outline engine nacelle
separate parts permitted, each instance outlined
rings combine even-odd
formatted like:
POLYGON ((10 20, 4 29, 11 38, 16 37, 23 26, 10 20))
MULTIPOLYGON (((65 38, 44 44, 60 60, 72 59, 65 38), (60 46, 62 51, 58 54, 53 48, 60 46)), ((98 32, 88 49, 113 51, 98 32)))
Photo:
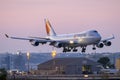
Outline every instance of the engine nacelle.
POLYGON ((109 41, 107 41, 103 43, 107 46, 111 46, 112 43, 109 41))
POLYGON ((98 43, 96 46, 99 48, 103 48, 104 44, 102 43, 98 43))
POLYGON ((39 42, 35 41, 30 41, 31 43, 31 45, 36 46, 40 45, 39 44, 39 42))
POLYGON ((57 42, 53 44, 55 45, 54 46, 58 48, 61 48, 62 46, 62 44, 57 42))

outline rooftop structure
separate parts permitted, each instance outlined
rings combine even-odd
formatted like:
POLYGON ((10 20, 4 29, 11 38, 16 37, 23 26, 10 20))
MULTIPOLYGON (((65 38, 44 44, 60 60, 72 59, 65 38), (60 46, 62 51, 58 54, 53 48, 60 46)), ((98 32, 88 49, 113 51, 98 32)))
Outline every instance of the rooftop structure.
POLYGON ((102 65, 94 61, 87 58, 81 57, 72 57, 70 58, 55 58, 50 60, 38 65, 38 70, 39 74, 90 74, 99 72, 101 68, 100 66, 102 65))

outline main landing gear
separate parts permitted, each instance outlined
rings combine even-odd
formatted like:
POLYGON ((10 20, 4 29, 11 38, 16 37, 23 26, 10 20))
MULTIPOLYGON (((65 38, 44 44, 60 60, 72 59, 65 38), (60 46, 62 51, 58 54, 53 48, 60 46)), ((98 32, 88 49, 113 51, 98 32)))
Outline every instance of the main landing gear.
POLYGON ((74 47, 73 52, 77 52, 79 50, 75 48, 74 47))
POLYGON ((77 52, 79 50, 75 48, 68 48, 64 47, 63 50, 63 52, 71 52, 72 49, 74 51, 72 52, 77 52))
MULTIPOLYGON (((70 48, 64 47, 63 50, 63 52, 71 52, 72 49, 73 52, 77 52, 79 50, 75 48, 70 48)), ((82 47, 82 48, 81 52, 85 52, 86 51, 86 47, 82 47)))
POLYGON ((86 51, 86 47, 82 47, 82 51, 80 52, 85 52, 86 51))
POLYGON ((72 50, 68 48, 63 48, 63 52, 70 52, 72 50))
MULTIPOLYGON (((64 47, 63 50, 63 52, 72 52, 70 51, 76 52, 79 50, 75 48, 77 47, 64 47)), ((86 52, 86 46, 81 46, 81 50, 82 48, 81 52, 84 53, 86 52)), ((96 50, 96 48, 94 44, 92 50, 96 50)))

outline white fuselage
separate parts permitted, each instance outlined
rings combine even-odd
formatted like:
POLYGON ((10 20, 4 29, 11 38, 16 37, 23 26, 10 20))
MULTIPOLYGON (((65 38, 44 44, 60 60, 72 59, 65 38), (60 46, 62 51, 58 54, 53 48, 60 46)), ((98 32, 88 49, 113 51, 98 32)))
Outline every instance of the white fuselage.
POLYGON ((67 34, 58 35, 54 36, 50 36, 48 37, 52 40, 59 41, 63 42, 61 41, 67 42, 73 44, 73 46, 77 46, 75 47, 80 46, 84 45, 83 46, 99 43, 101 39, 101 38, 100 34, 95 30, 92 30, 88 31, 79 33, 67 34))

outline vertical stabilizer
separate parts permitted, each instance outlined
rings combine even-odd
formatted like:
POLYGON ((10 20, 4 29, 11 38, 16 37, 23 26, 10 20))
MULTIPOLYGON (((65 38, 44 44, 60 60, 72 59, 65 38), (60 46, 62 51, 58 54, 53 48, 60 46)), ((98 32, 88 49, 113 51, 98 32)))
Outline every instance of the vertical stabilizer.
POLYGON ((46 20, 45 18, 45 23, 47 35, 50 36, 56 36, 56 34, 49 21, 50 20, 46 20))

